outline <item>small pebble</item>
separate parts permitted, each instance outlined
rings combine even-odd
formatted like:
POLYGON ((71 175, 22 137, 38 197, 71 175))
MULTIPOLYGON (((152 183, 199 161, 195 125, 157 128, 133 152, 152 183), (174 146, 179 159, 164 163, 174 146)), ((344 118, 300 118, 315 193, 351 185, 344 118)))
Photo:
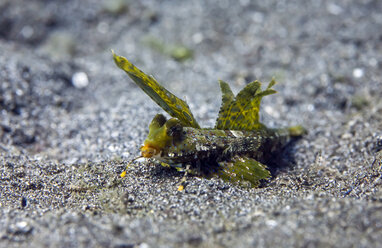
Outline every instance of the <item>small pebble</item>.
POLYGON ((84 72, 77 72, 73 74, 72 79, 72 83, 74 87, 81 89, 86 87, 87 85, 88 87, 89 82, 87 74, 84 72))
POLYGON ((359 68, 355 68, 353 71, 353 76, 356 78, 361 78, 364 74, 364 73, 363 69, 359 68))
POLYGON ((329 3, 327 6, 327 10, 330 14, 334 15, 338 15, 342 13, 343 11, 343 9, 338 5, 333 3, 329 3))

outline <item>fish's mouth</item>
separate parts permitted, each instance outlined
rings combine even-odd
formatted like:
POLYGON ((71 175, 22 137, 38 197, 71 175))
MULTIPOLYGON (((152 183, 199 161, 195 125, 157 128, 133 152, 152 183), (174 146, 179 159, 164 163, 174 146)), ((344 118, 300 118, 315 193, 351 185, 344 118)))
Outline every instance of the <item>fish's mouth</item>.
POLYGON ((150 158, 154 156, 159 153, 159 149, 158 149, 154 147, 149 145, 150 144, 146 144, 140 148, 141 152, 141 156, 146 158, 150 158))

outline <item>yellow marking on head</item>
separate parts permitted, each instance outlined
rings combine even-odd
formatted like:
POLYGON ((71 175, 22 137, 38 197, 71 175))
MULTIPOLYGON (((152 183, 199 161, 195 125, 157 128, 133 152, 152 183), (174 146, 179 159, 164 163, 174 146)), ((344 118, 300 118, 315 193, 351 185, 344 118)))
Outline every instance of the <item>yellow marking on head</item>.
POLYGON ((141 156, 146 158, 150 158, 159 153, 159 149, 156 148, 149 144, 146 144, 140 148, 141 152, 141 156))
POLYGON ((121 178, 124 178, 125 177, 127 173, 126 171, 127 170, 123 171, 120 175, 121 178))

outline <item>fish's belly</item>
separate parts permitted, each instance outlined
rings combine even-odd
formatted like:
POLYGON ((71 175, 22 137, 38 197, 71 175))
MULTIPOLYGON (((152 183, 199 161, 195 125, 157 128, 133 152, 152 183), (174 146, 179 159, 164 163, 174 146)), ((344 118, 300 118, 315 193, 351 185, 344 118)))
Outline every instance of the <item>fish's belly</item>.
POLYGON ((163 153, 158 156, 155 157, 156 160, 169 164, 169 165, 174 164, 190 164, 190 165, 194 164, 198 162, 205 161, 218 160, 220 152, 219 152, 215 150, 211 151, 203 151, 183 153, 174 153, 172 152, 164 154, 163 153))

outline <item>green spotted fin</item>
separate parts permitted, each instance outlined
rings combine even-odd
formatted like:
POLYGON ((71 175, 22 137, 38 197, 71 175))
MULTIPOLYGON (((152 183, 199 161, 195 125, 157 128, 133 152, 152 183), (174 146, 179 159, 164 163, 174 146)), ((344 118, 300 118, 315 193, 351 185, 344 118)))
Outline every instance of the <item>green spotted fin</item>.
POLYGON ((227 82, 219 81, 222 93, 222 103, 216 123, 215 128, 225 130, 243 130, 250 131, 257 130, 263 127, 259 120, 259 113, 261 100, 264 96, 276 93, 276 91, 272 88, 276 83, 273 79, 264 91, 261 88, 261 83, 258 81, 251 82, 234 97, 234 96, 227 82))
POLYGON ((260 180, 264 179, 268 179, 271 175, 269 171, 266 166, 253 159, 245 157, 235 157, 229 161, 225 161, 219 162, 218 176, 224 180, 233 183, 237 183, 243 186, 254 187, 258 186, 260 180))
POLYGON ((186 126, 196 128, 200 128, 191 111, 187 103, 177 97, 162 86, 151 76, 147 75, 136 67, 130 62, 126 58, 117 55, 112 51, 114 60, 117 66, 121 69, 125 71, 134 82, 164 110, 171 116, 180 120, 183 125, 186 126))

